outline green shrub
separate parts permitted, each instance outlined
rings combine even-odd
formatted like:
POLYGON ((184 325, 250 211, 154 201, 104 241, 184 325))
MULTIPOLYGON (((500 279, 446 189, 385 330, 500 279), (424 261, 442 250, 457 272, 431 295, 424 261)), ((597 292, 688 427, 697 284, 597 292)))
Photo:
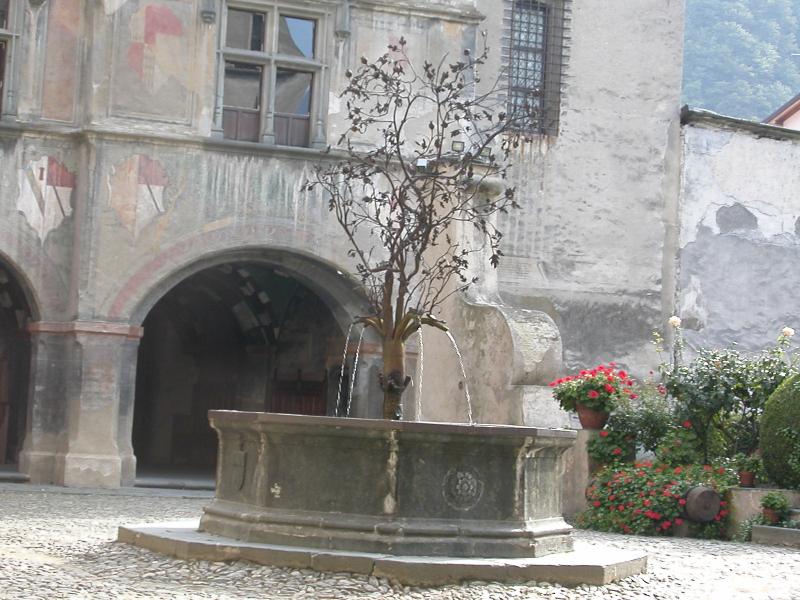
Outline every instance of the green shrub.
POLYGON ((732 541, 737 542, 749 542, 752 538, 752 530, 754 525, 766 525, 767 523, 763 516, 759 514, 747 519, 741 523, 738 530, 732 538, 732 541))
POLYGON ((766 403, 760 426, 761 432, 761 446, 762 458, 767 475, 775 483, 783 487, 794 489, 800 488, 800 462, 797 457, 800 452, 800 375, 796 375, 785 380, 771 396, 766 403))
MULTIPOLYGON (((727 491, 736 483, 736 477, 730 470, 697 465, 682 467, 669 467, 648 462, 641 462, 627 465, 616 464, 600 471, 593 482, 587 489, 588 508, 578 516, 578 525, 585 528, 612 532, 649 535, 670 534, 674 527, 684 523, 685 495, 689 489, 697 485, 706 485, 714 487, 724 499, 727 491)), ((690 523, 690 534, 699 537, 724 537, 729 515, 727 502, 723 500, 720 510, 711 523, 706 524, 690 523)))
POLYGON ((732 468, 733 468, 738 472, 749 472, 759 477, 763 477, 763 464, 760 456, 755 455, 747 456, 741 453, 739 453, 734 456, 730 462, 732 468))
POLYGON ((634 386, 631 397, 622 402, 610 417, 607 428, 611 430, 621 432, 635 438, 636 449, 645 452, 654 452, 665 436, 671 431, 675 418, 666 396, 666 388, 661 385, 656 385, 650 382, 644 382, 634 386))
POLYGON ((635 450, 634 437, 628 433, 607 428, 592 435, 587 445, 587 451, 589 456, 600 464, 607 465, 615 462, 624 461, 632 461, 635 457, 635 450))
POLYGON ((681 425, 670 430, 656 449, 655 453, 659 462, 674 467, 695 463, 703 463, 703 458, 702 453, 699 448, 699 443, 690 421, 686 420, 681 425))
MULTIPOLYGON (((735 453, 753 454, 760 445, 760 420, 767 399, 786 378, 797 373, 796 355, 788 351, 793 330, 785 328, 775 346, 752 355, 745 355, 734 348, 718 349, 700 349, 694 359, 685 365, 680 362, 678 352, 673 364, 662 364, 661 368, 664 384, 670 395, 675 398, 680 419, 691 422, 704 463, 722 457, 731 458, 735 453)), ((675 327, 676 348, 682 347, 681 330, 675 327)))

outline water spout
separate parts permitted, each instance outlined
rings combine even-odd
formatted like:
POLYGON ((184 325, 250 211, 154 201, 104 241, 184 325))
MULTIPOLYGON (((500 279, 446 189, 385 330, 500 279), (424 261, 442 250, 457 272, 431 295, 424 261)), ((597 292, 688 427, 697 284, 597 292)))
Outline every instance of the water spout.
POLYGON ((349 418, 351 409, 353 392, 356 379, 360 350, 366 329, 366 327, 362 327, 356 349, 354 360, 353 369, 351 377, 346 412, 345 416, 349 418))
POLYGON ((424 351, 423 344, 422 323, 418 318, 419 355, 419 381, 416 392, 415 421, 422 421, 422 389, 424 365, 424 351))
POLYGON ((341 398, 347 353, 354 323, 351 323, 347 331, 346 336, 340 369, 340 375, 336 400, 336 416, 340 416, 340 409, 339 405, 341 398))
POLYGON ((474 424, 471 400, 469 392, 467 378, 463 358, 455 339, 452 334, 448 329, 445 333, 450 340, 458 358, 464 382, 464 386, 469 424, 474 424))

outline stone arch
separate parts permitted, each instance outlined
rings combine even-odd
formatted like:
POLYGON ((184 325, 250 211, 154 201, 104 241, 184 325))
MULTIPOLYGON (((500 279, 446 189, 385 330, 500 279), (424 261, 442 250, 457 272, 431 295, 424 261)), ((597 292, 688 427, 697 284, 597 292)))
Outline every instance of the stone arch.
POLYGON ((29 317, 31 321, 37 321, 41 319, 41 311, 36 289, 31 280, 27 277, 25 273, 9 255, 0 250, 0 268, 7 272, 10 279, 14 280, 17 284, 25 305, 29 313, 29 317))
POLYGON ((130 324, 142 325, 144 333, 139 346, 132 412, 120 406, 120 414, 132 414, 129 424, 120 423, 120 430, 130 432, 131 455, 135 455, 142 475, 144 470, 210 470, 216 455, 215 433, 209 428, 205 414, 211 409, 264 410, 310 414, 336 414, 341 404, 338 384, 344 338, 351 322, 366 309, 366 299, 360 287, 339 268, 308 254, 283 249, 251 247, 213 253, 181 266, 161 278, 142 294, 130 315, 130 324))
POLYGON ((40 311, 32 285, 22 272, 8 257, 0 252, 0 465, 16 465, 22 447, 27 418, 28 393, 30 385, 31 343, 27 327, 30 322, 39 318, 40 311))
POLYGON ((203 256, 194 257, 156 281, 146 283, 141 287, 147 289, 133 303, 129 318, 131 325, 141 325, 152 307, 170 290, 182 281, 200 271, 231 262, 253 262, 271 265, 290 273, 318 294, 334 312, 340 325, 346 328, 354 316, 365 314, 368 309, 367 299, 361 285, 333 263, 310 253, 288 248, 263 246, 246 246, 237 248, 216 250, 203 256))

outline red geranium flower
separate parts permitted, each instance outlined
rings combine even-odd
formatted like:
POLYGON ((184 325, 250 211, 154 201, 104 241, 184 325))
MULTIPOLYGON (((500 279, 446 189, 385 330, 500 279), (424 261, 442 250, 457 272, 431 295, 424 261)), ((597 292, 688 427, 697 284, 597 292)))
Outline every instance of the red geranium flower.
POLYGON ((683 468, 679 466, 675 468, 673 472, 675 473, 673 474, 680 474, 683 470, 683 468))
POLYGON ((623 452, 622 451, 619 447, 615 448, 614 449, 612 452, 613 455, 619 455, 623 452))
POLYGON ((676 518, 674 522, 676 526, 677 525, 681 525, 683 524, 683 520, 680 518, 676 518))
POLYGON ((599 507, 601 506, 601 502, 599 501, 594 501, 592 506, 599 507))
POLYGON ((691 421, 687 420, 682 423, 682 425, 683 427, 689 429, 693 426, 692 425, 691 421))
POLYGON ((587 395, 589 398, 594 399, 598 398, 599 397, 599 393, 595 390, 590 390, 587 395))
POLYGON ((686 500, 684 498, 680 498, 682 499, 679 499, 678 504, 682 506, 686 504, 686 500))
POLYGON ((603 430, 599 432, 599 436, 604 438, 608 436, 609 434, 610 433, 606 430, 603 430))
POLYGON ((615 392, 615 388, 610 384, 606 383, 604 387, 607 393, 613 393, 615 392))

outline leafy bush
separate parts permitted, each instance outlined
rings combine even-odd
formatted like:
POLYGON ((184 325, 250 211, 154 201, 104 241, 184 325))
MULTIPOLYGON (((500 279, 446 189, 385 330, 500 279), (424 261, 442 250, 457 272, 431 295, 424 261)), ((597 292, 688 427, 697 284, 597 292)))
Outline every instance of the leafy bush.
POLYGON ((800 487, 800 376, 796 375, 783 382, 767 401, 761 421, 761 446, 762 458, 766 472, 770 479, 780 486, 794 489, 800 487))
POLYGON ((676 401, 676 409, 681 420, 691 422, 704 463, 719 457, 731 457, 737 453, 753 454, 760 445, 760 420, 767 399, 787 377, 797 373, 794 356, 787 355, 789 339, 795 332, 789 328, 784 328, 776 346, 751 356, 744 355, 734 348, 722 349, 701 349, 689 364, 680 363, 681 333, 679 322, 675 327, 675 359, 672 365, 663 364, 661 368, 664 384, 669 393, 676 401))
POLYGON ((768 523, 761 514, 754 516, 747 519, 740 524, 739 528, 732 538, 732 541, 739 542, 749 542, 752 538, 752 530, 754 525, 765 525, 768 523))
POLYGON ((589 456, 597 462, 605 465, 621 461, 632 461, 635 457, 635 437, 625 432, 606 428, 594 434, 587 444, 587 451, 589 456))
POLYGON ((731 467, 740 472, 750 472, 757 476, 763 475, 763 464, 760 456, 752 455, 754 456, 746 456, 740 453, 735 455, 731 461, 731 467))
POLYGON ((699 448, 699 442, 690 421, 686 420, 680 426, 672 428, 664 437, 656 449, 655 453, 659 462, 674 467, 695 463, 702 463, 702 453, 699 448))
MULTIPOLYGON (((727 491, 736 483, 736 476, 728 469, 696 465, 681 467, 669 467, 648 462, 641 462, 628 465, 613 465, 599 472, 593 482, 587 489, 588 508, 578 516, 578 526, 596 530, 631 534, 662 535, 669 534, 673 528, 684 523, 685 494, 696 485, 707 485, 716 489, 724 499, 727 491)), ((729 515, 727 502, 723 500, 720 511, 709 524, 690 523, 690 533, 703 537, 722 537, 725 532, 729 515)))
POLYGON ((643 452, 654 452, 663 439, 670 431, 675 418, 671 407, 666 397, 666 387, 659 385, 657 386, 651 383, 641 383, 633 387, 633 394, 622 402, 611 416, 607 426, 609 430, 617 431, 634 437, 637 449, 643 452))
POLYGON ((554 396, 564 410, 575 412, 577 404, 602 412, 611 412, 622 400, 636 394, 631 389, 634 383, 625 370, 616 370, 615 362, 608 365, 600 365, 590 370, 583 370, 576 376, 568 376, 554 381, 549 384, 553 389, 554 396))

